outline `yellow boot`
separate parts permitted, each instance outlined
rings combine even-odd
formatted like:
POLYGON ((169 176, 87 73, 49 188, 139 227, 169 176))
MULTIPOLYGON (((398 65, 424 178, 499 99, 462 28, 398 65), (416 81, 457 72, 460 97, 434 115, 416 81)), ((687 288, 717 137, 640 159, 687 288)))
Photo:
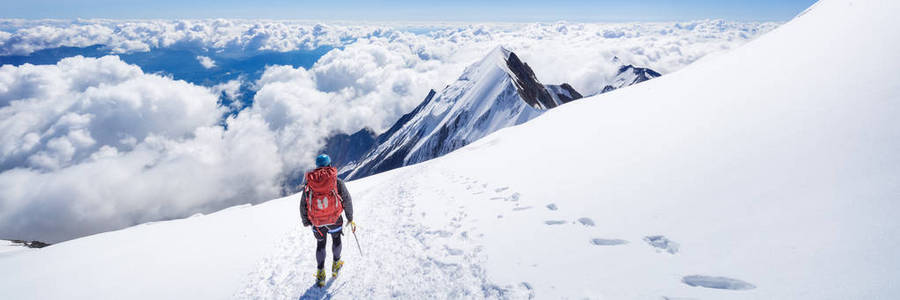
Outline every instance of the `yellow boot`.
POLYGON ((333 277, 337 277, 339 273, 339 271, 342 267, 344 262, 341 260, 337 260, 339 261, 334 261, 332 267, 332 275, 333 277))
POLYGON ((324 269, 318 269, 317 273, 316 274, 317 284, 320 288, 321 287, 325 286, 326 280, 326 275, 324 269))

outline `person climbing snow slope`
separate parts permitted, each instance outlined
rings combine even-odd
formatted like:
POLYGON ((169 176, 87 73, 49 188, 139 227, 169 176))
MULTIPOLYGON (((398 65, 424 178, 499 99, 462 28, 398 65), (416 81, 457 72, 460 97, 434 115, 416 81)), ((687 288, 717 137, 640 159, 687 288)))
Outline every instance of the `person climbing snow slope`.
POLYGON ((351 230, 355 233, 356 225, 353 221, 353 213, 351 197, 343 181, 337 177, 337 169, 331 166, 331 158, 325 154, 321 154, 316 159, 316 168, 305 174, 305 182, 300 203, 301 218, 304 226, 312 226, 312 230, 317 242, 316 252, 317 266, 316 278, 318 286, 324 286, 326 275, 324 269, 326 250, 327 235, 332 234, 332 253, 333 257, 332 270, 332 277, 336 277, 342 266, 341 254, 342 244, 341 240, 343 220, 340 213, 344 212, 351 230))

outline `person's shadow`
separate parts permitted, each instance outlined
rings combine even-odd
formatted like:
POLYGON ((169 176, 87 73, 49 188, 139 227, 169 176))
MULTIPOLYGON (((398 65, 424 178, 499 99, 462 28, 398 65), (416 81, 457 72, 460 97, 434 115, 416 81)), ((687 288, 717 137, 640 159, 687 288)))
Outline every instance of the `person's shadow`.
POLYGON ((299 300, 311 300, 330 299, 343 287, 346 282, 343 283, 334 290, 330 292, 329 291, 336 278, 337 277, 332 277, 328 279, 325 286, 321 287, 314 283, 310 288, 308 288, 304 294, 300 296, 299 300))

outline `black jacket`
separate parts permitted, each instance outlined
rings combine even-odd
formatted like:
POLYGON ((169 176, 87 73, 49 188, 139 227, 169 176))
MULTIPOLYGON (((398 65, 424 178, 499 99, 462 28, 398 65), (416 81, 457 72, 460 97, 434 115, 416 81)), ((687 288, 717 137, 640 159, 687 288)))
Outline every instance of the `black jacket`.
MULTIPOLYGON (((342 180, 338 178, 336 186, 338 194, 341 198, 344 212, 347 218, 348 222, 353 220, 353 212, 351 196, 342 180)), ((308 217, 308 211, 307 190, 304 186, 301 197, 300 206, 300 213, 303 225, 306 226, 312 225, 308 217)), ((334 225, 339 225, 343 224, 343 220, 340 216, 334 225)))

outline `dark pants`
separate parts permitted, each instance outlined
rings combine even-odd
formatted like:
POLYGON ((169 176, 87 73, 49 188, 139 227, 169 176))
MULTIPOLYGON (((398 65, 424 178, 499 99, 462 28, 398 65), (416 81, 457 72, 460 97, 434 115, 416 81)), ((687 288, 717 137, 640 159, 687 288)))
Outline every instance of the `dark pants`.
POLYGON ((334 262, 340 260, 342 245, 341 239, 342 231, 342 222, 338 222, 337 224, 318 227, 312 227, 314 235, 317 241, 316 256, 318 269, 323 269, 325 261, 326 251, 327 234, 331 234, 333 243, 332 248, 333 258, 334 262))

